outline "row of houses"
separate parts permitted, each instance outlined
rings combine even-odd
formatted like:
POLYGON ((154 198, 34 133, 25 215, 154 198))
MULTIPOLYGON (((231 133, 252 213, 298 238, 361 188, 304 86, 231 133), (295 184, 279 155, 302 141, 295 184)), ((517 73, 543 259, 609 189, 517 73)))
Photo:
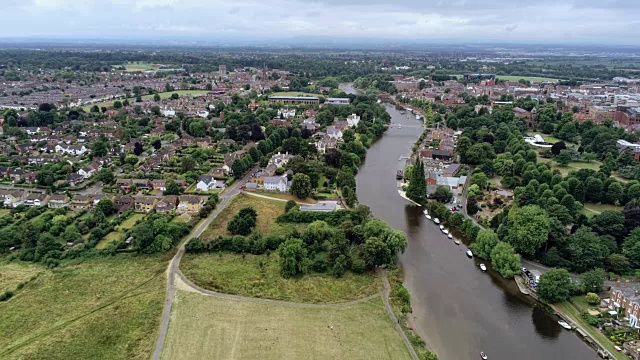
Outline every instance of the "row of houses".
MULTIPOLYGON (((178 214, 197 214, 207 202, 207 196, 185 195, 176 196, 172 195, 165 196, 107 196, 113 202, 116 212, 120 214, 132 209, 136 212, 141 213, 148 213, 154 211, 164 214, 173 210, 178 214)), ((104 196, 100 195, 91 196, 89 195, 76 195, 65 204, 73 211, 91 210, 104 196)))

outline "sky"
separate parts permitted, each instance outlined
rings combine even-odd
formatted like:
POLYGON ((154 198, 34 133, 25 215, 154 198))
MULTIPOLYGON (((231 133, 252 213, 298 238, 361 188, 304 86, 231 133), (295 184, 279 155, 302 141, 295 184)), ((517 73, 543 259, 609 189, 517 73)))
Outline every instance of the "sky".
POLYGON ((615 44, 640 44, 640 0, 358 0, 97 0, 0 0, 3 15, 0 38, 57 38, 140 39, 198 38, 215 41, 239 39, 266 40, 314 37, 337 39, 358 38, 371 40, 436 42, 454 41, 517 42, 615 44))

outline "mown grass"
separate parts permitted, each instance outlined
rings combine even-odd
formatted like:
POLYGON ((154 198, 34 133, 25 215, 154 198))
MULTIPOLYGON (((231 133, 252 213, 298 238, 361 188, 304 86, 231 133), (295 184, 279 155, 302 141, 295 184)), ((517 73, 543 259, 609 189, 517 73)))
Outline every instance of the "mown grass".
POLYGON ((151 354, 159 326, 165 292, 166 279, 164 275, 169 257, 138 257, 126 255, 119 256, 97 259, 75 264, 68 264, 53 270, 48 270, 29 283, 8 301, 0 303, 0 358, 5 359, 148 359, 151 354))
POLYGON ((302 199, 292 194, 276 192, 262 191, 256 191, 254 192, 263 196, 266 196, 277 199, 289 201, 287 200, 293 200, 297 202, 298 203, 313 204, 317 203, 317 201, 311 198, 302 199))
POLYGON ((321 95, 319 94, 313 93, 299 92, 293 91, 290 91, 286 92, 276 92, 269 95, 270 96, 282 96, 301 97, 318 97, 321 95))
POLYGON ((339 279, 327 274, 313 273, 305 275, 301 278, 285 279, 280 273, 279 258, 277 254, 265 255, 245 255, 222 253, 215 254, 185 254, 180 265, 183 274, 196 284, 206 289, 230 294, 295 302, 318 303, 336 303, 360 299, 378 293, 382 291, 382 283, 379 277, 372 273, 359 274, 347 273, 339 279))
POLYGON ((609 210, 622 211, 624 207, 622 206, 617 206, 609 204, 600 204, 586 203, 585 202, 583 210, 582 208, 582 213, 588 216, 592 216, 597 215, 607 210, 609 210))
POLYGON ((19 283, 25 283, 41 272, 45 271, 45 268, 35 264, 19 262, 12 262, 8 263, 0 262, 0 293, 1 293, 7 290, 15 291, 19 283))
POLYGON ((351 306, 324 308, 307 308, 247 301, 238 301, 179 291, 172 312, 172 316, 162 359, 243 359, 247 360, 296 359, 410 359, 409 352, 385 311, 381 299, 377 298, 368 302, 351 306))
POLYGON ((204 239, 213 239, 219 236, 228 235, 227 225, 240 210, 245 207, 253 207, 257 212, 256 229, 266 235, 274 225, 277 217, 284 213, 285 203, 280 201, 266 199, 242 194, 235 197, 227 207, 214 219, 201 236, 204 239))

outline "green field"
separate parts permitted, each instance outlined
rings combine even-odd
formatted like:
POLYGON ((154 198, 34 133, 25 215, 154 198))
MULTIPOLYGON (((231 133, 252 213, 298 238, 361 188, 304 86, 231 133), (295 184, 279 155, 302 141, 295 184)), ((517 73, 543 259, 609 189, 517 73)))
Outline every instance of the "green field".
POLYGON ((126 231, 134 226, 138 220, 144 218, 145 215, 141 213, 136 213, 131 216, 125 220, 111 232, 108 234, 96 244, 96 249, 104 249, 112 242, 121 240, 124 235, 126 231))
MULTIPOLYGON (((207 90, 177 90, 175 91, 158 93, 162 99, 166 99, 170 97, 173 93, 177 93, 180 96, 185 96, 189 95, 191 96, 202 95, 210 92, 207 90)), ((115 101, 124 101, 124 99, 113 100, 107 101, 85 106, 82 108, 88 113, 95 104, 99 107, 112 107, 115 101)), ((135 104, 135 97, 126 98, 131 104, 133 107, 135 104)), ((154 95, 143 95, 141 99, 153 99, 154 95)))
MULTIPOLYGON (((5 359, 149 359, 157 336, 164 302, 166 283, 165 271, 169 258, 119 255, 75 264, 64 265, 53 270, 47 270, 20 290, 8 301, 0 303, 0 358, 5 359)), ((0 273, 4 272, 2 264, 0 273)))
POLYGON ((270 96, 286 96, 311 97, 317 97, 321 96, 320 94, 312 93, 300 92, 292 91, 289 91, 285 92, 276 92, 269 95, 270 96))
POLYGON ((249 195, 241 194, 233 199, 229 205, 215 218, 201 236, 204 239, 214 239, 219 236, 228 235, 227 229, 227 225, 236 214, 244 207, 252 207, 256 210, 258 215, 256 223, 256 228, 263 234, 267 234, 275 227, 284 225, 274 223, 276 217, 284 213, 285 202, 255 197, 249 195))
POLYGON ((280 271, 279 258, 276 253, 266 256, 244 255, 221 253, 217 254, 185 254, 180 267, 186 277, 199 286, 214 291, 251 297, 264 298, 296 302, 317 303, 336 303, 359 299, 382 292, 382 283, 379 277, 373 273, 359 274, 346 273, 342 278, 336 278, 327 274, 311 273, 300 278, 286 279, 281 276, 280 271))
POLYGON ((564 177, 571 171, 576 171, 582 169, 590 169, 598 171, 601 165, 601 163, 597 161, 593 161, 589 162, 581 161, 570 162, 567 166, 561 166, 552 159, 544 158, 539 156, 538 161, 542 163, 550 163, 552 169, 558 169, 564 177))
POLYGON ((516 81, 516 82, 522 79, 532 82, 556 82, 559 80, 555 78, 541 77, 520 76, 506 75, 496 75, 496 79, 504 80, 509 81, 516 81))
POLYGON ((126 71, 133 72, 137 71, 156 70, 156 66, 155 68, 152 63, 144 62, 131 62, 124 65, 126 69, 126 71))
POLYGON ((558 142, 563 141, 566 143, 564 144, 570 145, 571 143, 566 141, 555 137, 550 135, 537 132, 534 132, 527 135, 532 137, 537 134, 541 136, 545 141, 546 142, 550 143, 554 143, 558 142))
POLYGON ((15 291, 19 283, 25 283, 40 273, 45 271, 45 268, 35 264, 19 262, 12 262, 10 263, 0 263, 0 293, 1 293, 7 290, 15 291))
POLYGON ((287 200, 293 200, 299 203, 313 204, 317 203, 317 201, 311 198, 302 199, 294 195, 287 193, 274 192, 264 191, 254 191, 254 194, 255 193, 277 199, 289 201, 287 200))
POLYGON ((582 208, 582 213, 588 216, 592 216, 597 215, 607 210, 609 210, 622 211, 624 207, 622 206, 617 206, 609 204, 600 204, 586 203, 585 202, 583 210, 582 208))
POLYGON ((298 359, 410 359, 409 352, 385 311, 380 297, 358 305, 323 308, 310 308, 232 300, 186 292, 177 291, 177 300, 173 307, 170 325, 162 357, 164 359, 241 359, 245 360, 298 359))

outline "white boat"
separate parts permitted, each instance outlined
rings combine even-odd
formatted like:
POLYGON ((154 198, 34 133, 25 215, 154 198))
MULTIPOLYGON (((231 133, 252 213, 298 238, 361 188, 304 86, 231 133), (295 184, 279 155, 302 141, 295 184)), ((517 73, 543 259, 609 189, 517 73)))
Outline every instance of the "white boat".
POLYGON ((469 249, 466 250, 466 255, 471 258, 473 257, 472 251, 469 249))
POLYGON ((420 120, 421 116, 420 118, 420 115, 416 115, 416 120, 420 120))
POLYGON ((572 329, 571 325, 570 325, 566 322, 563 320, 559 320, 558 323, 559 325, 568 330, 571 330, 572 329))
POLYGON ((400 125, 399 124, 398 129, 402 129, 402 126, 400 125))
POLYGON ((483 272, 487 270, 487 269, 484 263, 481 263, 479 266, 480 268, 483 272))
POLYGON ((440 222, 438 218, 434 218, 433 220, 435 224, 439 224, 440 222))
POLYGON ((425 215, 427 219, 431 220, 432 219, 430 215, 427 214, 425 215))
POLYGON ((488 360, 488 356, 483 352, 481 352, 480 355, 483 360, 488 360))
POLYGON ((440 225, 439 227, 442 232, 445 228, 444 227, 444 226, 445 225, 440 225))
POLYGON ((456 245, 460 245, 461 244, 460 240, 456 239, 455 238, 454 242, 456 245))
POLYGON ((447 235, 449 239, 453 239, 452 233, 451 235, 450 233, 448 234, 447 235))
POLYGON ((445 235, 449 235, 449 231, 447 229, 443 229, 442 231, 445 235))

